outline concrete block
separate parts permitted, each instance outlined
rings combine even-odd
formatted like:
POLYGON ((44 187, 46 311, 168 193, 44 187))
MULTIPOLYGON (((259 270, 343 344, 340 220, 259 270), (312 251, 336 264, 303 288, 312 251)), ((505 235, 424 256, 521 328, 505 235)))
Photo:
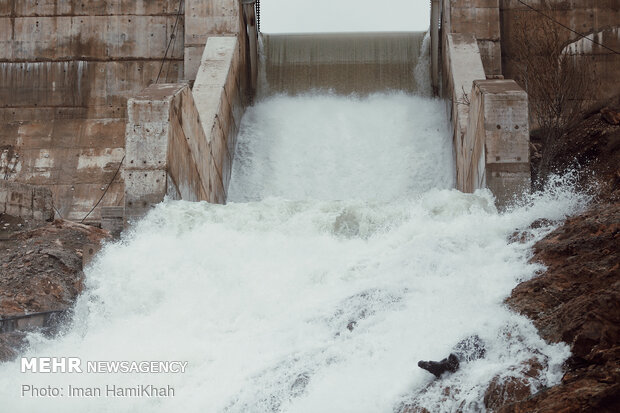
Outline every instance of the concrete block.
POLYGON ((204 49, 204 45, 186 45, 185 49, 184 58, 184 65, 183 80, 195 80, 200 66, 202 56, 204 49))
POLYGON ((166 193, 166 170, 134 170, 128 169, 124 171, 125 191, 125 209, 138 208, 146 208, 153 204, 161 202, 166 193))
POLYGON ((451 14, 452 32, 457 33, 469 33, 474 34, 477 39, 486 40, 500 40, 500 31, 499 8, 477 8, 467 7, 465 8, 452 8, 451 14))
POLYGON ((101 225, 102 229, 106 230, 115 238, 119 237, 124 227, 124 215, 125 210, 124 206, 107 206, 101 208, 101 225))
POLYGON ((461 148, 462 156, 457 162, 457 170, 459 170, 459 189, 470 192, 486 186, 492 190, 500 207, 506 205, 513 197, 521 195, 530 185, 529 146, 529 125, 526 93, 512 80, 475 80, 473 86, 466 137, 461 148))
POLYGON ((167 157, 168 143, 168 122, 149 122, 140 124, 131 124, 131 130, 127 130, 126 147, 127 154, 126 159, 127 167, 136 167, 157 169, 165 167, 167 157))
POLYGON ((501 45, 500 41, 488 40, 477 40, 481 58, 486 76, 497 76, 502 75, 502 68, 501 45))

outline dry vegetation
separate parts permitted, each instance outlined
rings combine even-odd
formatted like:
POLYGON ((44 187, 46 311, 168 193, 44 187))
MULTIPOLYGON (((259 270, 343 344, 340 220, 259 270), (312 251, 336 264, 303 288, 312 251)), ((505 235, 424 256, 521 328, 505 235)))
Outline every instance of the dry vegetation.
MULTIPOLYGON (((566 30, 541 14, 525 13, 517 21, 518 28, 517 32, 515 56, 518 64, 518 79, 529 95, 531 123, 538 128, 542 144, 541 153, 542 157, 538 171, 535 171, 542 183, 547 175, 552 169, 552 163, 566 136, 583 118, 586 103, 589 98, 594 86, 593 68, 588 60, 566 52, 567 36, 566 30)), ((549 6, 543 6, 541 11, 548 16, 552 14, 549 6)))

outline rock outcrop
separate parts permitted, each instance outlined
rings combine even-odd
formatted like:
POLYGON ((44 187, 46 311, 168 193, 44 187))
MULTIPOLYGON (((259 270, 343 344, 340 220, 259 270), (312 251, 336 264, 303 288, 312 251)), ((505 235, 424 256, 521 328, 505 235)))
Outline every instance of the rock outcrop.
POLYGON ((504 406, 497 410, 502 413, 519 412, 620 412, 620 203, 612 202, 597 205, 584 214, 569 219, 559 228, 535 245, 533 259, 546 265, 548 270, 540 276, 517 286, 507 300, 510 307, 532 319, 542 337, 551 342, 563 341, 571 346, 572 355, 565 365, 566 370, 561 384, 524 400, 504 406))
MULTIPOLYGON (((5 230, 0 245, 0 318, 31 313, 65 309, 71 306, 83 287, 83 279, 82 264, 85 247, 99 244, 103 240, 109 237, 108 233, 98 228, 62 220, 57 220, 51 223, 42 223, 34 228, 24 230, 29 224, 20 224, 16 218, 5 215, 0 215, 0 225, 3 229, 12 229, 16 232, 9 233, 5 230)), ((20 334, 0 334, 0 361, 8 359, 14 356, 12 349, 20 342, 20 334)))

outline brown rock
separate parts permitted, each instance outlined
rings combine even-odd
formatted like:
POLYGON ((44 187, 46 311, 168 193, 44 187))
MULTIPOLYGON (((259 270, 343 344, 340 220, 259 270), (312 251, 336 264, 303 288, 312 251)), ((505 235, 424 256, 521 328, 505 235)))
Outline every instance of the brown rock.
MULTIPOLYGON (((0 317, 19 315, 26 313, 60 310, 70 307, 83 288, 82 258, 78 251, 85 244, 98 244, 109 236, 106 231, 94 227, 61 220, 46 223, 34 229, 14 233, 3 240, 0 251, 0 317)), ((2 335, 4 340, 0 340, 0 362, 15 353, 5 346, 14 346, 17 339, 8 340, 6 335, 2 335)))
POLYGON ((531 389, 529 383, 523 379, 514 377, 510 377, 504 380, 500 379, 500 377, 495 377, 491 382, 485 393, 484 402, 486 408, 493 412, 496 411, 505 404, 523 400, 531 395, 531 389))
MULTIPOLYGON (((541 276, 521 284, 514 289, 507 302, 515 310, 526 315, 533 320, 543 338, 552 342, 564 341, 571 345, 572 357, 566 362, 566 370, 561 384, 528 398, 504 405, 496 411, 504 413, 531 412, 620 412, 620 203, 612 202, 593 207, 590 211, 570 219, 563 225, 535 245, 533 260, 545 264, 548 270, 541 276)), ((502 394, 503 390, 495 388, 487 390, 489 395, 502 394)))
POLYGON ((620 111, 611 109, 609 108, 604 108, 600 111, 604 120, 613 125, 620 125, 620 111))

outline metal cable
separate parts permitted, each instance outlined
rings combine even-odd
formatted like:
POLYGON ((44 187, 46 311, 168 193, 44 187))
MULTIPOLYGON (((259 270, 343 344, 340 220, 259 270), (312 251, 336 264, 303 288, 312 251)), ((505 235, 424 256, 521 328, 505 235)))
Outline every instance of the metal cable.
POLYGON ((157 77, 155 83, 158 83, 163 69, 164 64, 168 54, 169 49, 173 41, 176 37, 177 28, 181 13, 182 8, 184 3, 183 0, 179 0, 179 3, 175 22, 171 36, 166 48, 157 77))
POLYGON ((108 190, 116 178, 117 175, 120 170, 123 163, 126 155, 124 155, 120 162, 116 171, 111 180, 106 187, 104 192, 98 201, 80 222, 81 223, 83 223, 88 216, 92 213, 102 200, 105 196, 108 190))
POLYGON ((539 14, 559 25, 564 28, 577 35, 587 40, 612 52, 616 54, 620 54, 619 52, 592 39, 580 33, 561 23, 537 9, 529 5, 521 0, 517 0, 518 2, 539 14))

